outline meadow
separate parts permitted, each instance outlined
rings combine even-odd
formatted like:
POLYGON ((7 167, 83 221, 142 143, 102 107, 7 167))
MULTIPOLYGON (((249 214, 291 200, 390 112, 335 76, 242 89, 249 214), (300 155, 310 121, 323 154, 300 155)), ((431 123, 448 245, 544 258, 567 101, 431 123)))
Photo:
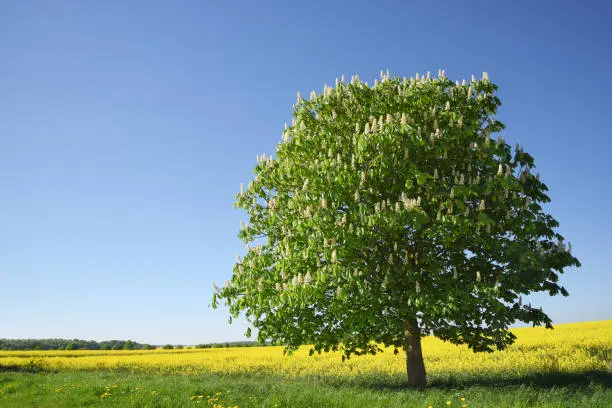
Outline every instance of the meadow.
POLYGON ((74 407, 87 406, 184 407, 197 406, 223 408, 228 407, 565 407, 612 407, 612 320, 605 321, 557 325, 553 331, 540 328, 522 328, 512 330, 519 339, 506 350, 492 353, 474 353, 465 347, 448 344, 431 337, 423 338, 423 350, 429 385, 424 391, 405 390, 406 379, 404 355, 388 350, 375 356, 354 357, 342 363, 340 353, 325 353, 309 357, 307 347, 289 356, 283 355, 283 347, 264 347, 211 349, 88 351, 0 351, 0 407, 74 407))

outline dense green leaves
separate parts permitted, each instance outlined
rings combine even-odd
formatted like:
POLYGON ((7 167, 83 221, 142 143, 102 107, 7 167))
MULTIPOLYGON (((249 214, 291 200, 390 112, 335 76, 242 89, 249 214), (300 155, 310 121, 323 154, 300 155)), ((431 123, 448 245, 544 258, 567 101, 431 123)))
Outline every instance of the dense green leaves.
POLYGON ((549 317, 539 309, 521 303, 521 295, 536 291, 568 294, 557 282, 565 267, 579 265, 555 230, 558 224, 540 205, 548 201, 545 185, 533 173, 534 159, 517 145, 513 150, 498 134, 505 126, 493 117, 501 101, 494 94, 497 87, 486 78, 455 84, 441 72, 438 78, 422 77, 403 79, 384 74, 371 88, 355 77, 306 100, 298 96, 292 126, 286 128, 274 157, 259 156, 254 179, 237 195, 236 206, 245 210, 250 218, 238 234, 247 245, 247 254, 236 263, 232 278, 213 296, 213 306, 221 297, 236 317, 242 311, 258 330, 259 341, 271 340, 287 345, 290 350, 311 343, 318 352, 341 347, 346 355, 378 352, 376 343, 401 347, 404 340, 403 321, 416 316, 422 330, 454 343, 466 343, 477 352, 504 347, 515 339, 506 327, 517 320, 550 325, 549 317))

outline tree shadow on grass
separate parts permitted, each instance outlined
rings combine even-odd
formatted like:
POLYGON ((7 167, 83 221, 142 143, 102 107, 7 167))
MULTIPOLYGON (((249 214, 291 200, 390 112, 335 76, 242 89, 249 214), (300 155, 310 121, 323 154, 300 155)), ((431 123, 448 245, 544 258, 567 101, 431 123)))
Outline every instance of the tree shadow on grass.
MULTIPOLYGON (((429 377, 426 389, 462 389, 474 387, 489 387, 493 388, 506 387, 528 387, 536 389, 548 389, 558 387, 562 387, 578 391, 596 386, 607 388, 612 388, 612 372, 606 371, 588 371, 580 373, 564 373, 560 372, 532 373, 514 377, 492 376, 448 377, 440 377, 433 375, 429 377)), ((402 377, 368 378, 356 381, 353 386, 374 390, 397 391, 406 391, 406 377, 402 377)))
POLYGON ((29 364, 25 365, 14 365, 0 364, 0 372, 23 372, 30 373, 49 372, 53 371, 46 369, 38 363, 32 360, 29 364))

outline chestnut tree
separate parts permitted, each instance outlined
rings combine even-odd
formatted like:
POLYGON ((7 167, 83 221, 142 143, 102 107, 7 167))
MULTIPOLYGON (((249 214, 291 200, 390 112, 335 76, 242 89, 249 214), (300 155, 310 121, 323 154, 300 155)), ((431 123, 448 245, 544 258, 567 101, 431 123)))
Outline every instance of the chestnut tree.
POLYGON ((546 186, 534 172, 534 158, 519 146, 511 148, 500 134, 505 126, 494 118, 501 103, 495 93, 497 89, 485 72, 481 79, 453 83, 442 70, 435 79, 428 74, 411 78, 391 77, 387 71, 370 86, 355 76, 346 84, 344 78, 318 95, 313 91, 307 101, 298 94, 292 126, 286 126, 274 156, 258 156, 252 181, 237 196, 235 205, 249 214, 238 235, 247 245, 247 254, 235 264, 232 278, 215 290, 212 305, 224 300, 234 318, 242 312, 258 331, 258 340, 284 344, 290 352, 302 345, 311 345, 311 353, 339 349, 344 357, 382 351, 381 345, 405 350, 409 387, 425 387, 426 377, 420 338, 429 334, 456 344, 466 344, 476 352, 500 350, 516 339, 507 327, 518 321, 551 327, 551 320, 542 309, 522 302, 522 296, 535 292, 569 295, 557 280, 566 267, 580 265, 556 230, 558 223, 541 205, 549 201, 546 186))

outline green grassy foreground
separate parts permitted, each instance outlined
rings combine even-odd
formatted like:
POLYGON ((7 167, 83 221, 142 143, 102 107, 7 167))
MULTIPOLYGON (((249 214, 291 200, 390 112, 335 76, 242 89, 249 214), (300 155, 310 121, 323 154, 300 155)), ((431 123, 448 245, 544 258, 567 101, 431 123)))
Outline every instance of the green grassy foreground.
POLYGON ((470 377, 451 382, 441 379, 431 378, 431 386, 422 392, 402 389, 399 381, 393 384, 377 383, 371 380, 354 384, 326 382, 304 379, 288 380, 270 376, 227 376, 209 375, 201 376, 141 374, 112 371, 76 371, 46 372, 0 371, 0 408, 47 407, 217 407, 347 407, 514 407, 595 407, 608 408, 612 406, 612 374, 608 372, 596 372, 579 375, 553 375, 491 380, 470 377))

